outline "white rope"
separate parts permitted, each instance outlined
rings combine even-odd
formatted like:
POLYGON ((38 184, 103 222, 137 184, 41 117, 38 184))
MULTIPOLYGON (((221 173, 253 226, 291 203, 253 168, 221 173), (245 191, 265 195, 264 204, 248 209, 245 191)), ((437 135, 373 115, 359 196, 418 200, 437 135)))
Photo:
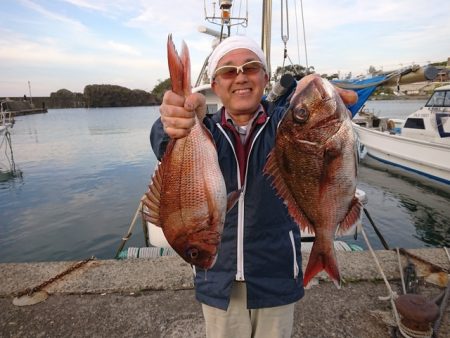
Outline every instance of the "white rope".
POLYGON ((424 332, 422 331, 417 331, 410 329, 406 327, 401 323, 399 315, 395 305, 394 299, 398 297, 397 293, 393 291, 386 277, 377 257, 371 245, 365 232, 363 227, 361 227, 361 232, 368 247, 373 257, 379 271, 382 277, 389 292, 389 294, 386 298, 390 300, 394 315, 397 326, 401 334, 406 338, 428 338, 432 337, 433 331, 432 329, 424 332))
POLYGON ((397 255, 399 266, 399 268, 401 280, 403 290, 403 294, 406 294, 406 290, 404 278, 403 274, 403 270, 402 268, 400 255, 399 248, 396 248, 397 255))
POLYGON ((394 312, 395 317, 397 324, 400 322, 399 316, 397 310, 395 306, 394 299, 397 298, 397 294, 393 291, 386 277, 377 257, 370 243, 363 227, 361 227, 361 232, 368 247, 370 252, 374 259, 376 265, 383 279, 390 295, 386 296, 390 299, 394 312))
POLYGON ((446 253, 449 260, 450 262, 450 255, 446 247, 443 247, 446 253))

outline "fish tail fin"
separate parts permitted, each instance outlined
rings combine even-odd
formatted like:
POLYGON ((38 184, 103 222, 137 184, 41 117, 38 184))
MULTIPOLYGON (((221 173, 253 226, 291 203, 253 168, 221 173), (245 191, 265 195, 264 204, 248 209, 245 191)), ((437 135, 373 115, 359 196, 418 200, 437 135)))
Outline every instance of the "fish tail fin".
POLYGON ((332 281, 333 281, 337 288, 340 288, 340 274, 338 269, 336 257, 334 253, 334 249, 330 247, 330 250, 321 251, 316 245, 313 245, 310 255, 306 270, 304 276, 304 285, 307 286, 312 279, 314 277, 323 270, 325 270, 332 281))
POLYGON ((185 96, 187 96, 192 93, 191 92, 191 75, 190 58, 189 51, 187 45, 184 40, 183 42, 182 40, 182 48, 180 58, 183 65, 183 91, 185 96))
MULTIPOLYGON (((176 94, 180 95, 184 95, 184 74, 185 74, 183 61, 178 54, 172 39, 172 34, 169 34, 167 44, 168 64, 171 83, 172 89, 176 94)), ((187 53, 187 59, 189 56, 187 53)))

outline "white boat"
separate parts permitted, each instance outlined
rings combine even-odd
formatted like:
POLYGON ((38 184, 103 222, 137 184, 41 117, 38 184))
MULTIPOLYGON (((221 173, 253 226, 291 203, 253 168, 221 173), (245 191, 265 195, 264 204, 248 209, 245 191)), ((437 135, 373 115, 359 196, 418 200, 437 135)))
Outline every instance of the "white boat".
POLYGON ((427 184, 445 191, 450 191, 450 84, 435 89, 425 106, 410 115, 404 121, 386 118, 377 118, 372 115, 353 120, 354 124, 354 129, 358 135, 361 144, 360 151, 363 161, 367 161, 392 171, 418 179, 427 184))

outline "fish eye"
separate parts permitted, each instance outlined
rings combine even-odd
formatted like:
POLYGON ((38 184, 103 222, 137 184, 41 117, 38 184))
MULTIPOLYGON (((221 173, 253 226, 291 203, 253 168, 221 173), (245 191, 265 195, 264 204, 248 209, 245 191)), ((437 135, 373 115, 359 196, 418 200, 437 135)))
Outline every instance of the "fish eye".
POLYGON ((309 111, 303 108, 299 108, 301 109, 294 109, 293 112, 293 118, 296 122, 300 123, 304 123, 308 120, 309 116, 309 111))
POLYGON ((191 247, 193 248, 189 248, 186 252, 188 257, 189 256, 192 259, 196 259, 198 257, 199 253, 198 249, 194 247, 191 247))

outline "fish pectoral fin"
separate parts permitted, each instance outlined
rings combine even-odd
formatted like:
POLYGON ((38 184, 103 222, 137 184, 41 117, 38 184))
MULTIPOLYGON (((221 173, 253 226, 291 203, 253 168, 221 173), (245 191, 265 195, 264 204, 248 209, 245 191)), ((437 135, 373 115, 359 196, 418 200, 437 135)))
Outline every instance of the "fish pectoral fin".
POLYGON ((205 220, 208 225, 208 226, 213 228, 221 224, 222 220, 221 210, 219 209, 219 205, 218 205, 213 193, 209 189, 206 181, 204 181, 204 188, 206 195, 206 203, 207 201, 209 219, 205 219, 205 220))
POLYGON ((242 192, 242 188, 237 190, 236 190, 228 194, 227 199, 227 207, 226 211, 229 212, 236 204, 237 203, 242 192))
POLYGON ((269 153, 267 161, 263 170, 264 174, 272 177, 271 185, 275 189, 277 196, 281 198, 286 206, 289 214, 299 226, 302 230, 310 233, 314 233, 314 228, 308 218, 304 214, 296 202, 279 169, 277 160, 276 159, 275 153, 273 150, 269 153))
POLYGON ((339 226, 336 232, 336 236, 342 236, 350 234, 353 230, 361 221, 362 212, 363 208, 361 202, 357 197, 353 197, 348 213, 346 215, 339 225, 339 226))
POLYGON ((143 215, 144 220, 152 223, 160 227, 161 227, 160 216, 160 204, 161 194, 163 183, 164 162, 165 162, 164 158, 158 165, 154 172, 151 182, 150 182, 148 191, 143 195, 142 202, 145 207, 147 207, 147 210, 143 210, 142 217, 143 215))

